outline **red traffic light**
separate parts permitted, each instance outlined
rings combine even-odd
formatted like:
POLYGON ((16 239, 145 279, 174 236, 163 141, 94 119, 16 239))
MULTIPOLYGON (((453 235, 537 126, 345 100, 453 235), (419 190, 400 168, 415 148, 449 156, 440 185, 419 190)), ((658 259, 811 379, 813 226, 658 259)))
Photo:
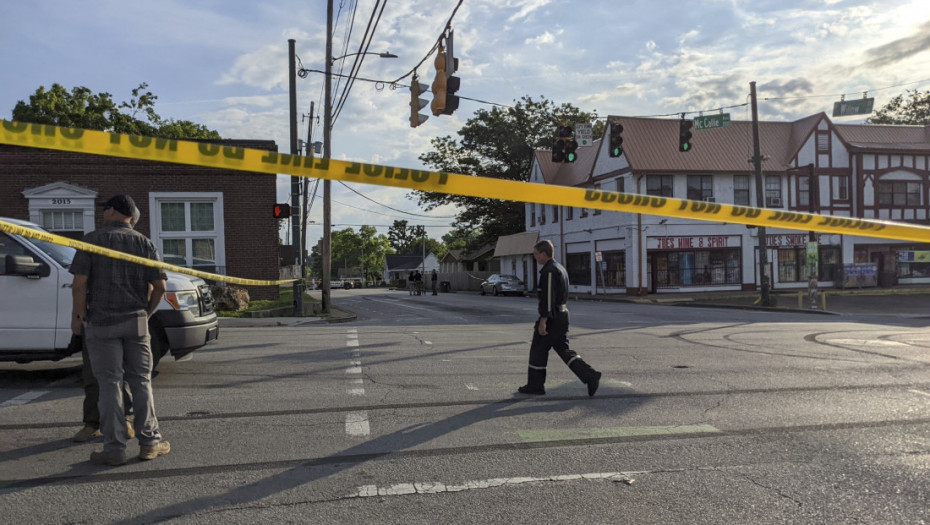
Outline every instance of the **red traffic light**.
POLYGON ((288 204, 275 204, 273 210, 274 218, 279 219, 285 219, 291 217, 291 206, 288 204))

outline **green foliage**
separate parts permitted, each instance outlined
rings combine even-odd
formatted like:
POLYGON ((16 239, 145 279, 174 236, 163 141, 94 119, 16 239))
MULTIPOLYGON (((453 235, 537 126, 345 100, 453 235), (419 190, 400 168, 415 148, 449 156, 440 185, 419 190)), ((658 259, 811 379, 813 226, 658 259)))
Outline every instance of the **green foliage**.
MULTIPOLYGON (((380 280, 385 264, 385 257, 393 251, 386 236, 377 234, 377 230, 371 226, 362 226, 357 233, 351 228, 331 232, 331 278, 348 277, 356 276, 360 273, 366 280, 380 280)), ((311 273, 315 276, 322 277, 322 258, 318 244, 311 249, 311 273)))
POLYGON ((423 237, 426 237, 426 231, 424 226, 419 225, 408 227, 408 221, 404 220, 395 220, 387 233, 390 245, 396 253, 404 255, 417 254, 422 252, 423 237))
POLYGON ((907 98, 900 94, 893 98, 880 109, 871 117, 866 122, 870 124, 901 124, 924 125, 930 124, 930 90, 923 92, 916 90, 907 90, 907 98))
POLYGON ((49 90, 42 85, 29 98, 29 103, 19 100, 12 111, 12 120, 68 127, 178 139, 221 139, 219 133, 202 125, 187 121, 163 120, 153 108, 158 97, 146 89, 148 85, 143 83, 133 90, 131 100, 116 105, 111 94, 105 92, 94 94, 86 87, 78 86, 69 91, 56 82, 49 90), (145 116, 144 120, 136 116, 141 114, 145 116))
MULTIPOLYGON (((525 96, 512 107, 495 107, 491 110, 479 109, 458 132, 459 140, 448 136, 435 138, 431 142, 433 149, 418 158, 434 170, 508 180, 529 181, 535 149, 548 149, 551 145, 556 127, 564 122, 572 126, 576 122, 593 122, 593 116, 569 104, 556 105, 543 97, 539 102, 525 96)), ((477 234, 474 240, 477 245, 495 241, 497 237, 524 231, 524 203, 424 192, 415 192, 419 203, 429 209, 448 204, 455 204, 461 209, 455 223, 456 227, 477 234)), ((605 125, 598 121, 595 126, 595 136, 603 136, 605 125)))

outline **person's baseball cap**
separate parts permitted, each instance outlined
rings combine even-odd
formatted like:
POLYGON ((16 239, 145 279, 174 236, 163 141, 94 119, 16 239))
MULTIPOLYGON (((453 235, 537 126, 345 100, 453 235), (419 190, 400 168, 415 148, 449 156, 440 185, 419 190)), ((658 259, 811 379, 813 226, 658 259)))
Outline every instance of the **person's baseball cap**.
POLYGON ((105 208, 113 208, 114 210, 127 217, 132 217, 136 206, 131 196, 124 194, 120 194, 112 197, 100 205, 105 208))

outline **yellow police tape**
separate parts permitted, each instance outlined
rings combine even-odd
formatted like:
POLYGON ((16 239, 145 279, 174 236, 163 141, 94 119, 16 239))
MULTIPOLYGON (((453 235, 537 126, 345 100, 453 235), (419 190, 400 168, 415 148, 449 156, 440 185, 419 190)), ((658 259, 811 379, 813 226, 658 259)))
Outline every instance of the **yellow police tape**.
POLYGON ((427 171, 293 155, 238 147, 104 132, 0 120, 0 143, 14 145, 263 173, 318 178, 467 196, 693 219, 698 220, 923 242, 930 242, 930 227, 871 219, 848 218, 806 213, 579 188, 494 179, 467 175, 427 171))
POLYGON ((281 281, 245 279, 204 272, 174 265, 104 248, 99 246, 38 230, 21 226, 8 222, 0 220, 0 231, 12 234, 60 245, 69 246, 76 249, 117 259, 203 278, 218 281, 249 286, 270 286, 295 282, 297 279, 281 281))

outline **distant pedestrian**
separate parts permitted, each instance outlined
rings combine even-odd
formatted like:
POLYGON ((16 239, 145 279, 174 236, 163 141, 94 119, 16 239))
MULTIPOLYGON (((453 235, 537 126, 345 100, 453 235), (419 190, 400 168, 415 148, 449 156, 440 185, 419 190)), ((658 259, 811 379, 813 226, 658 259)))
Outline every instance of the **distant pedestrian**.
POLYGON ((423 276, 419 271, 415 271, 414 276, 415 287, 416 291, 416 295, 421 295, 423 291, 423 276))
POLYGON ((434 269, 431 274, 431 281, 432 295, 436 296, 438 293, 437 287, 438 281, 438 274, 436 270, 434 269))
POLYGON ((408 277, 408 287, 409 295, 414 295, 415 291, 415 273, 411 272, 408 277))
POLYGON ((542 265, 538 290, 538 318, 535 324, 529 359, 527 384, 517 389, 522 394, 542 395, 546 393, 544 387, 549 350, 553 348, 570 369, 587 387, 588 395, 593 396, 598 388, 601 375, 580 358, 582 357, 569 348, 567 334, 569 327, 569 314, 567 306, 569 279, 565 268, 553 258, 554 248, 550 241, 544 240, 534 245, 534 256, 538 264, 542 265))
MULTIPOLYGON (((166 274, 159 269, 78 250, 69 271, 75 275, 72 287, 73 308, 72 333, 79 334, 83 330, 92 368, 100 389, 98 405, 104 444, 103 452, 93 452, 90 457, 91 463, 115 466, 127 462, 126 447, 128 439, 121 388, 123 381, 128 382, 132 393, 135 414, 134 427, 140 446, 139 459, 150 460, 170 452, 170 444, 161 438, 155 412, 151 386, 152 358, 147 320, 155 311, 166 291, 166 274)), ((104 203, 103 226, 85 236, 84 241, 106 248, 158 261, 158 252, 150 239, 132 229, 130 223, 135 203, 129 195, 116 195, 104 203)))

